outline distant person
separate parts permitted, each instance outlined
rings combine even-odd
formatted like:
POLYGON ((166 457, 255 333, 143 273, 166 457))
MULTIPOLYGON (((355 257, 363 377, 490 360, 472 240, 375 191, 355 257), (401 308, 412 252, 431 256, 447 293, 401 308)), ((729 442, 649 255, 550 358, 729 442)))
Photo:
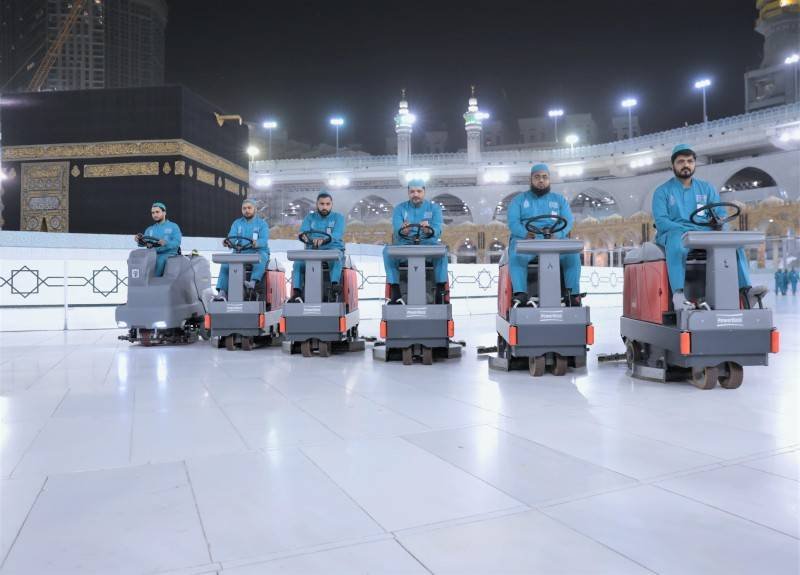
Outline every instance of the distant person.
POLYGON ((167 219, 167 213, 165 204, 161 202, 154 202, 151 207, 151 214, 154 224, 147 227, 144 233, 137 234, 133 237, 138 244, 141 241, 142 237, 146 236, 158 239, 158 245, 155 249, 157 254, 156 259, 155 275, 159 277, 163 276, 164 269, 168 258, 177 255, 179 250, 182 238, 181 230, 177 224, 167 219))
POLYGON ((800 278, 800 274, 798 274, 797 268, 794 266, 789 274, 789 281, 791 284, 792 291, 792 295, 796 295, 798 281, 800 278))

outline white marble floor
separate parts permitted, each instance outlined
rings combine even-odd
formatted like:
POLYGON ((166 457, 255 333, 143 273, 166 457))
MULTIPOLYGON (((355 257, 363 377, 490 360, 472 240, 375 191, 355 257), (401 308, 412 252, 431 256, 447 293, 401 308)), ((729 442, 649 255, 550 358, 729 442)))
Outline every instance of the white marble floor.
MULTIPOLYGON (((778 300, 776 314, 783 347, 768 367, 747 368, 741 389, 700 391, 687 384, 659 384, 631 380, 621 364, 597 364, 594 354, 620 350, 617 308, 592 310, 598 337, 587 370, 533 380, 526 372, 491 373, 474 346, 493 343, 493 316, 457 319, 457 337, 469 341, 462 359, 430 366, 377 363, 366 353, 307 359, 286 356, 278 349, 229 352, 205 344, 147 349, 119 342, 111 331, 0 333, 0 570, 3 574, 286 573, 528 573, 797 574, 800 563, 799 450, 800 297, 778 300)), ((361 332, 374 333, 377 325, 368 321, 361 332)))

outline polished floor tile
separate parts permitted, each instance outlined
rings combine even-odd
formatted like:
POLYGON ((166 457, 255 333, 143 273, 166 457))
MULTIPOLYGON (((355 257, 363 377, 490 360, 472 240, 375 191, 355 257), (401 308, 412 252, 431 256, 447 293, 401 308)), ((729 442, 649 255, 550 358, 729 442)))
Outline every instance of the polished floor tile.
POLYGON ((761 470, 797 481, 800 481, 800 450, 795 450, 790 452, 778 455, 747 461, 744 465, 752 468, 761 470))
POLYGON ((187 462, 190 476, 213 559, 219 561, 262 557, 270 553, 381 534, 384 530, 301 452, 290 450, 270 453, 198 458, 187 462))
POLYGON ((57 573, 62 574, 107 573, 122 574, 143 574, 202 565, 210 562, 207 547, 183 464, 167 464, 51 477, 30 514, 3 566, 3 575, 57 573))
POLYGON ((498 573, 517 574, 540 573, 587 574, 644 575, 651 572, 627 558, 547 517, 535 510, 508 516, 421 532, 399 533, 398 538, 406 549, 434 574, 485 574, 498 573))
POLYGON ((660 574, 705 574, 709 573, 746 574, 768 572, 772 575, 796 575, 800 557, 800 546, 797 539, 720 510, 653 486, 644 486, 566 503, 545 509, 545 513, 581 533, 660 574))
POLYGON ((382 526, 390 531, 451 520, 521 506, 521 502, 506 495, 484 482, 402 439, 354 441, 339 445, 304 447, 303 451, 382 526))
POLYGON ((37 497, 40 493, 44 482, 43 478, 28 479, 0 480, 0 522, 0 563, 1 565, 24 523, 37 497))

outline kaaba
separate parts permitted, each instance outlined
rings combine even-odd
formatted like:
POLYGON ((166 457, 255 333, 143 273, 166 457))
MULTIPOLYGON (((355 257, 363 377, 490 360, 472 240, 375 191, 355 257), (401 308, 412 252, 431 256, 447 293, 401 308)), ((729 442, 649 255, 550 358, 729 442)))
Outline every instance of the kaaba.
POLYGON ((248 128, 239 121, 221 120, 222 111, 182 86, 164 86, 141 88, 27 93, 4 95, 0 108, 2 132, 2 166, 4 173, 1 221, 4 230, 130 234, 140 232, 151 223, 150 206, 155 201, 166 203, 169 219, 177 223, 185 236, 225 236, 232 220, 240 215, 240 206, 248 191, 248 128))

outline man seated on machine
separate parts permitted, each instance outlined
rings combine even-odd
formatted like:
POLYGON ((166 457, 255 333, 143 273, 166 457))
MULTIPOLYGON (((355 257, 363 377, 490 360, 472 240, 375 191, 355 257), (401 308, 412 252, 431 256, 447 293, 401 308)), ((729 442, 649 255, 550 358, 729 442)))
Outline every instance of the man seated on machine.
MULTIPOLYGON (((393 245, 432 245, 439 244, 443 222, 441 206, 429 200, 425 200, 425 182, 421 179, 413 179, 408 182, 408 192, 409 200, 396 206, 392 212, 393 245)), ((383 250, 383 256, 387 282, 390 286, 390 295, 389 304, 405 304, 402 297, 399 281, 400 274, 399 270, 400 260, 389 256, 387 252, 388 246, 383 250)), ((448 277, 448 261, 446 256, 429 258, 425 261, 432 261, 436 286, 434 303, 443 304, 448 277)))
MULTIPOLYGON (((245 281, 245 288, 253 289, 257 283, 263 279, 270 255, 268 243, 269 237, 269 227, 266 221, 256 214, 256 203, 250 199, 245 199, 241 206, 242 217, 235 220, 232 224, 227 238, 223 239, 223 246, 230 248, 238 248, 239 253, 259 253, 259 261, 253 265, 249 280, 245 281)), ((229 264, 222 264, 217 284, 218 293, 214 301, 224 301, 227 297, 229 273, 229 264)))
POLYGON ((138 245, 147 245, 147 239, 152 240, 152 244, 156 249, 156 259, 155 276, 162 277, 168 257, 176 256, 179 252, 182 236, 179 226, 166 218, 166 206, 161 202, 154 202, 151 207, 151 216, 155 223, 147 228, 144 233, 135 234, 134 238, 138 245))
MULTIPOLYGON (((707 182, 694 177, 696 166, 696 154, 687 144, 678 144, 673 149, 671 159, 672 169, 675 177, 664 183, 655 190, 652 202, 652 212, 657 232, 655 242, 664 248, 670 286, 673 293, 673 306, 675 310, 696 308, 696 304, 686 299, 684 292, 686 269, 686 259, 689 249, 683 246, 682 239, 683 234, 688 231, 708 231, 710 228, 692 223, 690 217, 695 210, 704 206, 721 202, 717 189, 707 182)), ((739 287, 742 294, 746 296, 751 307, 756 307, 760 298, 767 290, 761 286, 751 287, 747 258, 743 249, 739 248, 737 252, 737 266, 739 287)), ((712 208, 719 219, 727 215, 724 207, 712 208)), ((696 219, 708 220, 708 213, 699 215, 696 219)))
MULTIPOLYGON (((309 213, 304 219, 300 228, 300 237, 307 249, 332 250, 339 250, 340 258, 329 262, 329 269, 331 285, 331 290, 337 302, 341 297, 342 291, 341 280, 345 246, 343 238, 345 230, 345 217, 340 213, 332 211, 332 197, 329 192, 323 190, 318 194, 316 202, 316 211, 309 213)), ((293 264, 292 282, 293 290, 289 303, 302 303, 305 268, 305 261, 298 261, 293 264)))
MULTIPOLYGON (((509 252, 509 272, 512 284, 514 307, 525 305, 535 306, 536 302, 530 299, 527 292, 528 280, 528 264, 538 256, 526 254, 517 254, 516 247, 518 241, 528 239, 543 239, 543 235, 530 232, 526 227, 525 222, 533 217, 545 215, 561 216, 567 223, 563 229, 553 234, 553 238, 566 238, 572 229, 574 220, 569 204, 562 195, 551 191, 549 169, 546 164, 538 163, 531 168, 530 189, 520 193, 508 204, 508 224, 510 232, 509 252)), ((560 254, 560 266, 563 273, 565 287, 569 293, 569 305, 574 306, 581 306, 580 283, 581 264, 579 254, 575 253, 560 254)))

